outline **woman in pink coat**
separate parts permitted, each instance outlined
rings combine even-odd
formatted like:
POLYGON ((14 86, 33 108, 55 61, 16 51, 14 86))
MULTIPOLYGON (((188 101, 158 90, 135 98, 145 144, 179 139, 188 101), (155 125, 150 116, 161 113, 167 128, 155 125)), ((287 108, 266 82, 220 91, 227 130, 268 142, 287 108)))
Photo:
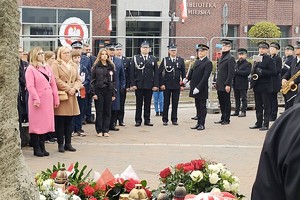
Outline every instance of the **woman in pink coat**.
POLYGON ((34 155, 39 157, 48 156, 50 154, 46 151, 45 146, 46 134, 49 132, 54 132, 54 108, 57 108, 59 105, 59 101, 57 88, 54 76, 50 67, 44 64, 44 53, 41 47, 36 47, 31 51, 30 56, 30 64, 26 71, 25 77, 26 79, 26 86, 29 94, 28 103, 29 130, 30 135, 32 144, 34 149, 34 155))

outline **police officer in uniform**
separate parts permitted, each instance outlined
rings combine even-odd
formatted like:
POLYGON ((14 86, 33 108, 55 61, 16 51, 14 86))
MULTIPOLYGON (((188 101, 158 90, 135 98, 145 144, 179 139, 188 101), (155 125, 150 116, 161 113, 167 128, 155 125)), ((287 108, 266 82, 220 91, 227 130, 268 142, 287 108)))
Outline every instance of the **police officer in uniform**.
POLYGON ((164 96, 163 115, 162 120, 164 126, 168 125, 168 114, 171 95, 172 97, 172 105, 171 120, 173 125, 178 125, 177 119, 177 114, 180 91, 184 89, 183 84, 181 84, 181 80, 185 77, 185 64, 183 58, 177 56, 177 47, 175 44, 171 44, 168 46, 169 52, 169 57, 165 57, 161 62, 159 69, 160 84, 160 88, 163 92, 164 96))
POLYGON ((233 41, 228 39, 222 39, 222 55, 218 63, 217 70, 216 80, 216 84, 215 86, 217 90, 218 98, 222 115, 220 120, 215 122, 217 124, 228 125, 230 122, 231 103, 230 99, 230 95, 234 73, 234 69, 235 65, 236 64, 235 59, 231 54, 230 52, 232 44, 233 41))
POLYGON ((256 112, 256 122, 254 126, 248 127, 251 129, 258 129, 261 131, 265 131, 269 129, 269 125, 271 109, 270 100, 272 90, 273 92, 273 87, 272 76, 276 73, 275 62, 271 57, 267 54, 269 49, 269 44, 265 42, 260 42, 258 46, 259 50, 259 55, 262 60, 256 63, 253 67, 252 77, 257 77, 258 80, 252 81, 252 85, 254 93, 256 112))
POLYGON ((153 91, 157 91, 159 86, 159 74, 158 69, 157 60, 153 55, 149 55, 150 45, 147 41, 141 42, 140 48, 141 54, 133 56, 132 64, 130 71, 131 71, 130 76, 131 81, 130 82, 131 89, 135 90, 136 101, 135 126, 137 127, 141 126, 142 120, 142 108, 144 103, 144 125, 149 126, 153 126, 150 120, 151 104, 152 95, 153 91))
POLYGON ((231 116, 245 117, 246 116, 247 104, 247 91, 249 87, 249 84, 248 77, 251 72, 251 63, 246 60, 247 56, 247 50, 243 48, 241 48, 237 50, 238 55, 238 59, 235 68, 234 76, 233 81, 233 85, 235 101, 235 111, 231 116), (241 101, 242 99, 242 106, 240 110, 241 101), (241 113, 239 113, 240 111, 241 109, 241 113))
POLYGON ((212 62, 207 58, 209 47, 204 44, 200 44, 196 46, 196 51, 198 55, 198 59, 195 62, 193 68, 191 68, 187 78, 184 82, 189 81, 190 81, 190 92, 189 96, 195 98, 195 103, 197 111, 197 124, 193 127, 190 128, 192 129, 203 130, 205 129, 205 120, 207 113, 206 100, 207 102, 208 96, 208 80, 212 71, 212 62))
POLYGON ((120 95, 120 109, 118 113, 117 119, 119 122, 119 126, 125 126, 124 118, 125 112, 125 104, 127 91, 129 91, 130 85, 130 66, 131 64, 130 59, 126 58, 128 57, 123 56, 123 45, 119 43, 117 43, 115 47, 115 51, 116 57, 120 58, 122 60, 125 74, 126 87, 125 85, 126 90, 121 88, 120 95))
POLYGON ((282 64, 282 60, 280 56, 278 55, 280 48, 280 47, 279 43, 275 42, 271 42, 273 43, 270 43, 270 55, 275 61, 275 74, 272 76, 273 80, 273 91, 271 94, 271 112, 270 121, 275 121, 277 117, 278 109, 278 100, 277 95, 281 88, 281 76, 282 64))
MULTIPOLYGON (((283 64, 282 68, 281 77, 283 80, 284 75, 288 72, 291 66, 292 62, 292 61, 294 58, 294 48, 293 46, 288 44, 285 48, 285 57, 281 60, 283 60, 283 64)), ((297 92, 293 92, 291 91, 286 94, 283 94, 284 99, 285 103, 285 110, 286 110, 294 105, 293 104, 294 98, 292 98, 295 94, 297 92)))

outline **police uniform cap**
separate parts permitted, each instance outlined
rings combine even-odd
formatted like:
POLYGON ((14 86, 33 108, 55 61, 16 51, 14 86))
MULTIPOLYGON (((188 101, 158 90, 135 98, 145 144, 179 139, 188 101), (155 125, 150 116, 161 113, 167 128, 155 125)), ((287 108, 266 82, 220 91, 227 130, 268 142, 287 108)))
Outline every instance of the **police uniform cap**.
POLYGON ((196 47, 196 52, 200 50, 209 50, 209 47, 207 45, 203 44, 197 44, 196 47))
POLYGON ((264 48, 269 49, 269 44, 266 42, 259 42, 258 44, 258 48, 264 48))
POLYGON ((270 47, 273 47, 277 49, 278 50, 280 50, 280 44, 276 42, 272 42, 271 44, 270 42, 270 47))
POLYGON ((300 41, 296 41, 296 47, 295 45, 294 49, 300 49, 300 41))
POLYGON ((175 44, 171 44, 167 46, 169 50, 177 50, 177 45, 175 44))
POLYGON ((115 48, 115 44, 111 43, 107 43, 106 45, 105 43, 105 48, 115 48))
POLYGON ((71 47, 74 48, 82 48, 83 47, 83 43, 80 41, 75 41, 71 43, 71 47))
POLYGON ((123 47, 124 46, 120 43, 118 43, 115 45, 115 49, 122 49, 123 47))
POLYGON ((244 48, 239 48, 237 51, 238 54, 247 54, 247 50, 244 48))
POLYGON ((140 46, 141 47, 150 47, 150 43, 146 41, 143 41, 140 46))
POLYGON ((233 40, 227 39, 223 39, 221 40, 222 44, 228 45, 231 45, 233 42, 233 40))
POLYGON ((288 44, 287 46, 286 44, 285 50, 290 50, 294 51, 294 47, 292 45, 288 44))

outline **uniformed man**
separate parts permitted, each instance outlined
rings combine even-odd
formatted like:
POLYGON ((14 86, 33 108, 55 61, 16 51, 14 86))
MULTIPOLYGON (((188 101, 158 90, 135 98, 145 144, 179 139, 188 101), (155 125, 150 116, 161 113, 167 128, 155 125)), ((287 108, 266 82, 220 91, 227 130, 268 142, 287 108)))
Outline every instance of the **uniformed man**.
POLYGON ((218 98, 222 115, 220 120, 215 122, 217 124, 228 125, 230 122, 231 103, 230 99, 230 95, 234 73, 234 69, 236 62, 235 63, 235 58, 231 55, 230 51, 232 46, 232 40, 226 39, 222 39, 222 55, 218 63, 217 68, 216 82, 215 86, 217 90, 218 98))
POLYGON ((252 77, 255 77, 255 81, 252 85, 254 93, 256 112, 256 122, 254 126, 248 127, 251 129, 258 129, 261 131, 265 131, 269 129, 269 125, 271 109, 270 100, 271 93, 273 89, 272 75, 276 73, 275 65, 275 61, 268 55, 269 44, 265 42, 261 42, 258 44, 259 52, 259 59, 253 67, 253 72, 252 77))
POLYGON ((125 74, 125 80, 126 82, 125 89, 121 89, 120 94, 120 109, 118 113, 117 119, 119 122, 119 126, 125 126, 124 120, 125 110, 125 104, 127 91, 129 91, 130 85, 130 60, 124 56, 123 55, 123 45, 119 43, 117 43, 115 47, 115 55, 122 60, 125 74))
POLYGON ((163 115, 162 120, 164 126, 168 125, 168 114, 171 95, 172 97, 172 105, 171 120, 173 125, 178 125, 178 119, 177 114, 180 91, 184 89, 183 84, 180 83, 185 77, 185 63, 183 58, 177 56, 177 46, 174 44, 169 44, 168 49, 169 57, 165 57, 161 62, 159 69, 160 84, 160 88, 163 92, 164 96, 163 115))
POLYGON ((141 55, 134 55, 133 58, 131 67, 130 72, 131 70, 130 77, 131 81, 130 82, 131 89, 135 90, 136 100, 135 126, 137 127, 141 126, 142 120, 142 108, 144 103, 144 125, 149 126, 153 126, 150 120, 151 104, 152 95, 153 91, 157 91, 159 86, 159 76, 158 69, 157 60, 153 55, 149 55, 150 45, 147 41, 141 43, 140 47, 141 55))
POLYGON ((278 109, 278 100, 277 95, 281 88, 281 76, 282 64, 282 60, 280 56, 278 55, 280 48, 280 47, 279 43, 275 42, 271 42, 273 43, 270 43, 270 55, 274 60, 276 65, 274 66, 275 68, 275 73, 272 77, 273 85, 273 90, 271 94, 271 112, 270 121, 275 121, 277 117, 278 109))
POLYGON ((197 111, 197 124, 193 127, 190 128, 192 129, 203 130, 205 129, 205 121, 207 113, 206 100, 207 102, 208 96, 208 80, 212 71, 212 63, 207 57, 209 48, 207 45, 203 44, 198 44, 196 47, 196 51, 198 55, 198 59, 195 62, 193 68, 191 68, 186 81, 190 81, 190 91, 189 96, 195 98, 195 103, 197 111))
POLYGON ((251 63, 246 60, 247 56, 247 50, 243 48, 241 48, 237 50, 238 55, 238 59, 235 68, 233 82, 233 86, 235 101, 235 111, 231 116, 245 117, 246 116, 247 104, 247 93, 249 86, 249 84, 248 77, 251 72, 251 63), (241 105, 241 100, 242 102, 242 107, 240 107, 241 105), (239 113, 240 111, 241 109, 241 113, 239 113))
MULTIPOLYGON (((287 45, 285 48, 285 57, 283 59, 283 65, 281 75, 283 80, 285 75, 289 70, 291 66, 292 62, 292 61, 294 58, 294 46, 290 45, 287 45)), ((285 103, 285 110, 293 106, 294 98, 296 94, 296 92, 291 91, 286 94, 283 94, 284 99, 285 103)))
MULTIPOLYGON (((294 48, 294 52, 296 56, 293 60, 292 60, 290 69, 287 72, 283 77, 282 82, 282 86, 286 85, 286 82, 292 78, 290 77, 296 76, 296 74, 300 69, 300 43, 298 40, 294 48)), ((298 89, 293 90, 295 91, 290 90, 287 94, 288 99, 290 99, 289 104, 288 102, 289 106, 290 107, 296 103, 296 102, 299 103, 300 97, 299 92, 300 76, 299 76, 294 80, 289 82, 289 84, 292 88, 293 87, 297 86, 298 89)))

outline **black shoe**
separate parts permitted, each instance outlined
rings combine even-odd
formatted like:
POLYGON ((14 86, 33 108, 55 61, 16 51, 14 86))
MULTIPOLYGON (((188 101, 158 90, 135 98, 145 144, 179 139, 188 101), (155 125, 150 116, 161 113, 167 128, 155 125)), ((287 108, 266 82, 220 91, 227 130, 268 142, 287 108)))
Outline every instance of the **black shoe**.
POLYGON ((259 131, 264 131, 268 130, 268 127, 264 126, 263 125, 260 129, 259 127, 259 131))
POLYGON ((86 121, 82 121, 82 125, 86 125, 86 121))
POLYGON ((62 144, 58 144, 58 151, 62 153, 64 153, 65 152, 64 145, 62 144))
POLYGON ((135 127, 137 127, 141 126, 141 123, 137 123, 136 122, 135 127))
POLYGON ((223 120, 218 120, 220 121, 216 121, 213 123, 218 124, 222 124, 223 122, 223 120))
POLYGON ((74 147, 73 148, 71 144, 65 144, 64 149, 70 151, 75 152, 76 150, 74 147))
POLYGON ((34 146, 34 155, 38 157, 43 157, 44 155, 44 154, 41 149, 40 146, 41 145, 36 145, 38 146, 34 146))
POLYGON ((198 130, 204 130, 205 128, 205 126, 203 125, 199 125, 197 129, 198 130))
POLYGON ((192 129, 197 129, 200 125, 197 124, 193 127, 189 127, 192 129))
POLYGON ((271 118, 270 121, 275 121, 277 119, 275 118, 271 118))
POLYGON ((44 141, 40 141, 40 148, 44 155, 45 156, 49 156, 49 152, 46 151, 45 146, 45 142, 44 141))
POLYGON ((240 114, 236 112, 234 113, 233 113, 229 116, 238 116, 240 114))
POLYGON ((255 125, 248 128, 252 129, 259 129, 263 126, 259 126, 255 124, 255 125))
POLYGON ((95 124, 95 121, 90 120, 86 120, 86 123, 89 124, 95 124))
POLYGON ((172 122, 172 126, 173 125, 177 126, 179 124, 176 122, 172 122))
POLYGON ((115 131, 119 131, 119 128, 113 127, 114 128, 109 128, 109 130, 115 131))
POLYGON ((125 126, 125 123, 124 122, 120 122, 119 125, 120 126, 125 126))
POLYGON ((190 118, 193 120, 198 120, 198 117, 196 116, 194 117, 190 118))
POLYGON ((160 116, 163 116, 163 114, 164 113, 160 112, 160 116))
POLYGON ((156 112, 156 116, 159 116, 159 112, 156 112))
POLYGON ((168 122, 163 122, 163 125, 166 126, 168 125, 168 122))
POLYGON ((245 112, 241 112, 241 114, 237 116, 240 117, 246 117, 246 113, 245 112))
POLYGON ((84 133, 84 130, 82 129, 77 132, 84 133))
POLYGON ((227 125, 231 123, 228 121, 224 121, 220 124, 223 125, 227 125))
POLYGON ((150 123, 144 123, 145 126, 153 126, 153 124, 149 122, 150 123))

